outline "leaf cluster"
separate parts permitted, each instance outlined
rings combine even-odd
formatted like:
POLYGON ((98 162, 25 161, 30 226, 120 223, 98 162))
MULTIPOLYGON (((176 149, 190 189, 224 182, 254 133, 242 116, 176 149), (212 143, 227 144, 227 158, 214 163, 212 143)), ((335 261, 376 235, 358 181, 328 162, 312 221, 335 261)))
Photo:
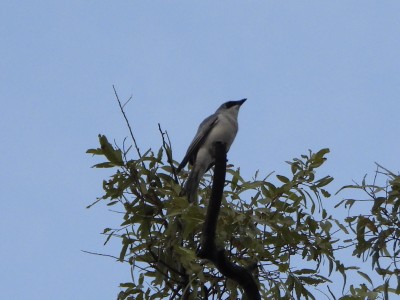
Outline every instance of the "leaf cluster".
MULTIPOLYGON (((389 299, 389 293, 400 294, 400 249, 399 245, 400 241, 400 176, 377 164, 377 168, 372 183, 366 183, 366 175, 360 184, 356 184, 344 186, 341 190, 357 190, 362 192, 367 198, 359 199, 346 199, 337 204, 337 206, 344 206, 348 211, 348 216, 345 220, 351 230, 357 237, 351 242, 354 247, 353 255, 366 261, 371 260, 371 266, 375 271, 379 275, 384 279, 384 283, 373 289, 369 289, 363 286, 358 291, 354 291, 359 295, 369 295, 372 300, 372 294, 376 297, 379 293, 383 293, 385 299, 389 299), (392 287, 391 281, 397 282, 397 288, 392 287), (353 211, 355 207, 358 213, 354 214, 353 211), (365 213, 359 213, 364 209, 365 213), (383 183, 378 182, 383 179, 383 183)), ((372 281, 368 275, 363 274, 364 278, 372 285, 372 281)))
MULTIPOLYGON (((103 233, 107 235, 106 244, 111 237, 121 239, 121 251, 118 259, 131 265, 132 282, 122 283, 118 299, 207 299, 212 296, 221 299, 236 299, 243 294, 235 282, 223 278, 208 261, 200 259, 196 256, 210 192, 210 174, 206 175, 201 182, 198 204, 189 204, 185 197, 180 196, 182 184, 189 174, 187 169, 176 175, 175 170, 177 163, 173 158, 170 142, 165 140, 162 131, 163 145, 156 153, 150 150, 134 159, 128 157, 130 150, 111 145, 105 136, 99 135, 100 147, 86 152, 106 158, 103 162, 96 164, 95 168, 114 168, 116 172, 103 182, 104 195, 95 202, 104 201, 110 206, 116 206, 124 214, 120 228, 106 228, 103 233)), ((334 231, 346 229, 323 208, 322 200, 331 196, 325 187, 334 179, 329 176, 317 177, 316 170, 325 162, 328 149, 323 149, 315 153, 311 151, 288 162, 289 172, 285 175, 270 175, 260 179, 258 171, 251 180, 243 178, 239 168, 229 165, 227 170, 228 178, 225 189, 217 231, 217 245, 225 248, 231 260, 251 270, 256 276, 263 299, 318 299, 315 295, 316 288, 330 283, 329 276, 332 272, 339 272, 346 282, 346 268, 335 256, 335 246, 340 240, 334 237, 334 231)))

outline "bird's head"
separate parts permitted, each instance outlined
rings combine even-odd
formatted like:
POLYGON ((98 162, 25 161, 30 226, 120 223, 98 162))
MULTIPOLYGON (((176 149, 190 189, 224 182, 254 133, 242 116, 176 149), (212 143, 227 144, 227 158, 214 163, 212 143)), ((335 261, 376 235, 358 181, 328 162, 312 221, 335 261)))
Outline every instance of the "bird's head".
POLYGON ((229 101, 224 103, 218 108, 217 112, 220 112, 228 110, 232 110, 239 111, 239 110, 241 106, 247 99, 245 97, 244 99, 236 101, 229 101))

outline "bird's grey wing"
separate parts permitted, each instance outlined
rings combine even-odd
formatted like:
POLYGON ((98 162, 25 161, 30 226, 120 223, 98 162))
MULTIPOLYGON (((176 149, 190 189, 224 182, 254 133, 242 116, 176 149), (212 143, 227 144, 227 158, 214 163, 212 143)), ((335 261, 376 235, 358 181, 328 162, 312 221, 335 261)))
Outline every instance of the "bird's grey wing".
POLYGON ((198 130, 195 137, 191 143, 187 151, 185 156, 182 161, 178 167, 177 172, 179 172, 187 163, 189 161, 193 159, 193 155, 197 155, 196 154, 200 146, 211 130, 214 126, 218 119, 218 114, 213 114, 205 119, 199 126, 198 130))

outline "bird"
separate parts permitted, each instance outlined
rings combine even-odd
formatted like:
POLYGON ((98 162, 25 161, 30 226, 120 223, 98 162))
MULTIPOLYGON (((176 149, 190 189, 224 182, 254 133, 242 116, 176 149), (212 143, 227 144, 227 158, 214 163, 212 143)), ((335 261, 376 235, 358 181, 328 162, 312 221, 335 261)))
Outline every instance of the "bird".
POLYGON ((196 135, 189 146, 185 155, 182 161, 177 168, 177 174, 187 165, 188 161, 192 168, 183 188, 182 193, 183 195, 187 195, 189 203, 192 203, 196 201, 197 190, 201 179, 206 172, 215 164, 214 144, 217 142, 221 142, 225 144, 227 153, 228 152, 238 132, 238 115, 240 107, 247 100, 246 98, 236 101, 229 101, 224 103, 211 115, 202 121, 198 128, 196 135))

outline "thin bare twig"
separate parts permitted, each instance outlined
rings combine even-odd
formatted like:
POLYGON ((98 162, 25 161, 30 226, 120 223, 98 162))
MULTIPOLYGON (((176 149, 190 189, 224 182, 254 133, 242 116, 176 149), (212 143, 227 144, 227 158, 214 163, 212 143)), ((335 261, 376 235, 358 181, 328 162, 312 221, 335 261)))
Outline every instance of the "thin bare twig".
MULTIPOLYGON (((121 260, 118 257, 111 255, 99 253, 92 252, 84 250, 80 250, 83 252, 89 254, 100 256, 108 257, 113 258, 117 260, 121 260)), ((129 262, 125 260, 123 260, 126 262, 129 262)))
POLYGON ((171 167, 175 182, 178 183, 178 179, 176 174, 176 170, 173 164, 172 153, 171 141, 170 140, 167 131, 163 131, 161 127, 160 123, 158 123, 159 132, 160 132, 162 139, 163 143, 163 147, 166 153, 167 157, 167 161, 171 167), (167 137, 168 143, 166 141, 164 135, 167 137), (168 145, 168 149, 167 147, 168 145))
POLYGON ((124 106, 132 99, 132 96, 126 101, 124 105, 122 105, 115 87, 113 84, 113 89, 117 100, 121 111, 123 115, 127 125, 132 139, 136 149, 139 158, 143 158, 142 157, 140 150, 138 146, 131 127, 124 110, 124 106))
POLYGON ((131 95, 129 99, 122 105, 123 109, 133 98, 133 95, 131 95))

